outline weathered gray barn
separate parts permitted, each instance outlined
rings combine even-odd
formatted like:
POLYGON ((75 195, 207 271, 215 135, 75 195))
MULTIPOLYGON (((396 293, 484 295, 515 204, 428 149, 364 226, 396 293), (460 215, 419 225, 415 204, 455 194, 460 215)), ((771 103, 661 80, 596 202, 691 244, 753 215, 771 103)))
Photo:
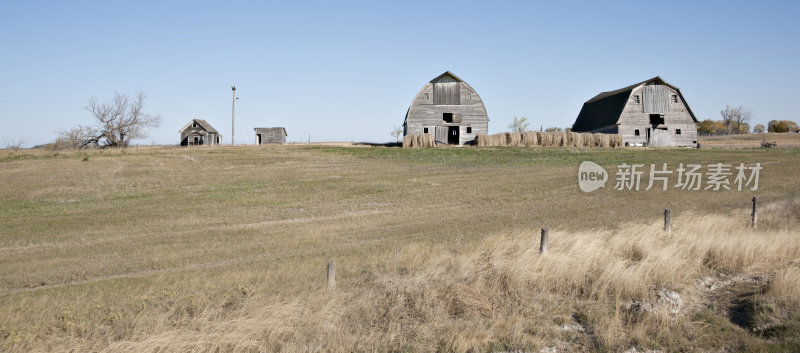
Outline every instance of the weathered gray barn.
POLYGON ((489 121, 485 106, 476 91, 468 84, 451 72, 447 71, 433 79, 420 90, 413 100, 407 112, 403 126, 405 135, 429 134, 435 134, 435 140, 437 144, 450 144, 461 145, 474 141, 477 134, 488 134, 488 121, 489 121))
POLYGON ((255 141, 256 145, 267 144, 284 144, 286 141, 286 135, 287 137, 286 129, 282 127, 274 127, 270 128, 254 128, 255 132, 255 141))
POLYGON ((181 133, 180 142, 180 146, 211 145, 219 145, 222 139, 221 134, 207 122, 201 119, 193 119, 179 131, 181 133))
POLYGON ((572 128, 573 132, 592 132, 620 134, 625 145, 659 146, 697 146, 697 120, 677 87, 669 84, 659 77, 654 78, 613 91, 603 92, 585 102, 572 128))

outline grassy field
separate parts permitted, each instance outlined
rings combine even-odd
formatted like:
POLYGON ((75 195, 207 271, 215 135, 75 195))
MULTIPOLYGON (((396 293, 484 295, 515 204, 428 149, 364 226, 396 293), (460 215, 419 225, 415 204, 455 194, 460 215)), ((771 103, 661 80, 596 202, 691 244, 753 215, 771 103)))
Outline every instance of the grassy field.
POLYGON ((762 141, 773 142, 780 148, 796 148, 800 147, 800 134, 794 133, 768 133, 764 134, 753 134, 731 135, 707 136, 699 136, 699 141, 702 148, 756 148, 760 147, 762 141))
POLYGON ((417 149, 321 146, 205 148, 140 148, 78 152, 0 151, 0 351, 181 351, 190 352, 333 351, 580 351, 642 349, 729 351, 797 350, 800 345, 798 295, 800 288, 800 149, 697 149, 465 148, 417 149), (617 164, 684 163, 720 163, 762 164, 758 191, 613 190, 617 164), (604 166, 611 174, 606 188, 584 194, 577 186, 577 166, 586 159, 604 166), (684 304, 678 315, 659 311, 657 295, 663 288, 680 294, 684 304), (747 229, 750 199, 755 195, 762 201, 759 230, 747 229), (336 259, 337 291, 325 294, 325 266, 329 259, 336 259), (551 228, 550 254, 538 256, 538 229, 551 228), (668 237, 659 230, 664 207, 672 210, 674 232, 668 237), (633 302, 655 303, 652 314, 631 309, 633 302))

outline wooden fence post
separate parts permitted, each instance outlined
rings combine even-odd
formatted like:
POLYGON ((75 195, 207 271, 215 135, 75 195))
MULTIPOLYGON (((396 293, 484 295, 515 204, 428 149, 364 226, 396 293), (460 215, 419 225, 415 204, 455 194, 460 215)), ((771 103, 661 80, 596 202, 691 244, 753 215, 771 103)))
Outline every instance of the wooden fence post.
POLYGON ((665 209, 664 214, 664 229, 667 233, 671 233, 671 213, 669 209, 665 209))
POLYGON ((335 274, 335 262, 334 260, 330 260, 328 261, 327 270, 327 292, 332 294, 335 290, 336 285, 335 274))
POLYGON ((758 217, 757 208, 757 197, 754 196, 752 199, 752 228, 755 229, 757 228, 757 215, 758 217))
POLYGON ((547 250, 548 240, 548 230, 546 227, 541 229, 540 249, 539 250, 540 254, 546 254, 547 250))

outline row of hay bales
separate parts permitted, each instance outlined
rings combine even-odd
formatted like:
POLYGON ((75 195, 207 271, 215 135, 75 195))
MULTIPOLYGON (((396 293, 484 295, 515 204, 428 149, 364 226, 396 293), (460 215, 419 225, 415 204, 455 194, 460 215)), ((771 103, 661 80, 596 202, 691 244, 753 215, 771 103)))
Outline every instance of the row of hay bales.
POLYGON ((422 148, 435 147, 435 140, 433 134, 418 134, 416 135, 407 135, 403 137, 403 147, 405 148, 409 147, 414 148, 422 148))
POLYGON ((476 136, 476 145, 481 146, 554 146, 577 147, 619 147, 623 145, 622 138, 620 134, 588 133, 564 132, 508 132, 490 135, 480 134, 476 136))

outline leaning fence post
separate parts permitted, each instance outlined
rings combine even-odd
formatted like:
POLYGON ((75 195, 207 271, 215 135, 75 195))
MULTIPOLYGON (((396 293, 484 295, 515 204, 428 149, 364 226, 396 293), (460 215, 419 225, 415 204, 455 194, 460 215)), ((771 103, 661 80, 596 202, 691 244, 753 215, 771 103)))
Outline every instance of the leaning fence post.
POLYGON ((540 249, 539 250, 540 254, 544 254, 547 252, 548 238, 548 230, 546 227, 541 229, 540 249))
POLYGON ((671 213, 669 209, 665 209, 664 214, 664 229, 667 233, 671 233, 671 213))
POLYGON ((327 292, 332 293, 335 291, 336 284, 335 275, 335 262, 334 260, 330 260, 328 261, 327 270, 327 292))
POLYGON ((757 197, 754 196, 752 199, 752 228, 756 229, 757 227, 757 220, 758 216, 757 209, 757 197))

